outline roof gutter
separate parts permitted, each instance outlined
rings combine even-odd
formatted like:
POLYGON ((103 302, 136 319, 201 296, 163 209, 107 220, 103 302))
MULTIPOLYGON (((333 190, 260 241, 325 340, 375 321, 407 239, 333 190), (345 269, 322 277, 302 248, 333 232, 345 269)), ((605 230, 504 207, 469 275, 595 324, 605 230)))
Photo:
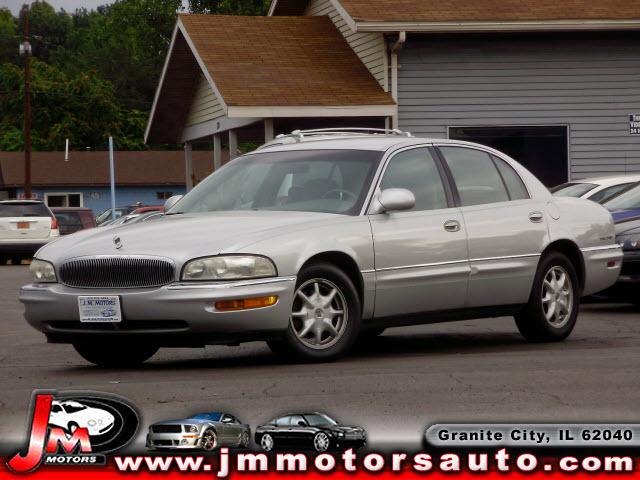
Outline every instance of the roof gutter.
MULTIPOLYGON (((406 31, 399 31, 398 38, 390 47, 391 65, 391 94, 397 106, 398 100, 398 54, 406 42, 406 31)), ((397 130, 399 122, 397 110, 396 112, 392 117, 392 128, 397 130)))
POLYGON ((513 32, 578 31, 627 30, 640 30, 640 19, 635 20, 566 20, 532 21, 479 22, 401 22, 367 21, 357 22, 357 32, 394 32, 398 31, 413 32, 453 33, 472 32, 513 32))

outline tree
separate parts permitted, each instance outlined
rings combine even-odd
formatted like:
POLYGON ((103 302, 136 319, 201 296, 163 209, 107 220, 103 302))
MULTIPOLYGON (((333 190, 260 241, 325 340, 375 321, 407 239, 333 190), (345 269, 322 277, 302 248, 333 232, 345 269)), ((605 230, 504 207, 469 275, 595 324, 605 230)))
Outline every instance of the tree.
POLYGON ((267 13, 271 0, 189 0, 189 8, 191 12, 196 13, 226 14, 239 15, 263 15, 267 13))
POLYGON ((18 61, 18 46, 21 39, 17 32, 17 23, 10 10, 3 6, 0 10, 0 63, 9 62, 14 63, 18 61))
MULTIPOLYGON (((72 16, 63 11, 56 12, 52 6, 44 1, 35 0, 30 6, 29 18, 30 40, 32 47, 34 56, 46 61, 48 60, 52 51, 64 45, 73 26, 72 16)), ((19 32, 22 32, 24 20, 22 11, 21 10, 19 21, 19 32)))

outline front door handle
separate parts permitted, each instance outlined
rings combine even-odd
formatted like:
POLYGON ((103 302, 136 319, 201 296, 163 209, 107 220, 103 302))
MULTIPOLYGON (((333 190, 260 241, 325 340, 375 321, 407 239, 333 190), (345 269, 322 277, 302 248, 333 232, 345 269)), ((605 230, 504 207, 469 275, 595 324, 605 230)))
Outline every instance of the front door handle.
POLYGON ((460 223, 456 220, 449 220, 444 223, 444 229, 448 232, 456 232, 460 231, 461 227, 460 223))
POLYGON ((534 223, 541 223, 543 220, 543 213, 539 211, 534 211, 529 214, 529 220, 534 223))

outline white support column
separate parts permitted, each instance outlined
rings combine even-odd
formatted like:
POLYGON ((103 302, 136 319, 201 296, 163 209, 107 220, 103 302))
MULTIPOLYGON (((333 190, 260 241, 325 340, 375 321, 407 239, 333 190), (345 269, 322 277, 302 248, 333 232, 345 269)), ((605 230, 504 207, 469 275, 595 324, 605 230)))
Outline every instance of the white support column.
POLYGON ((220 134, 213 134, 213 153, 214 167, 214 171, 217 171, 222 165, 222 145, 221 138, 220 134))
POLYGON ((190 191, 193 187, 193 172, 192 151, 192 147, 191 143, 187 142, 184 144, 185 160, 185 178, 186 192, 190 191))
POLYGON ((273 140, 275 138, 275 134, 273 118, 265 118, 264 120, 265 138, 265 142, 269 142, 273 140))
POLYGON ((238 155, 238 138, 237 131, 234 129, 230 129, 228 133, 229 133, 229 158, 230 160, 234 158, 238 155))

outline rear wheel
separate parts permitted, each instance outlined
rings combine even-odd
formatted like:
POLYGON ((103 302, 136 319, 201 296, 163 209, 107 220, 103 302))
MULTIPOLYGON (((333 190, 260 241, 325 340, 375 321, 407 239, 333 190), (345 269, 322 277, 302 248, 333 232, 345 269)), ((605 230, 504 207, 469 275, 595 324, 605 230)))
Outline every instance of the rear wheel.
POLYGON ((535 277, 531 295, 528 303, 523 310, 515 316, 517 326, 520 332, 527 340, 536 342, 555 341, 561 341, 568 337, 576 323, 579 307, 579 282, 574 267, 567 257, 557 252, 553 252, 542 258, 535 277))
POLYGON ((0 255, 0 265, 5 265, 7 262, 7 256, 5 255, 0 255))
POLYGON ((248 432, 244 431, 241 435, 240 442, 240 447, 244 448, 245 449, 249 448, 250 444, 250 437, 248 432))
POLYGON ((301 360, 312 361, 331 361, 344 355, 351 349, 360 331, 361 317, 361 308, 359 298, 353 283, 343 271, 331 264, 319 263, 304 268, 298 276, 289 327, 282 340, 268 343, 270 347, 276 354, 285 354, 301 360))
POLYGON ((102 367, 127 367, 138 366, 153 356, 160 349, 156 346, 150 345, 110 344, 94 344, 74 343, 73 346, 79 355, 89 362, 102 367))
POLYGON ((18 255, 12 255, 11 257, 11 261, 12 265, 21 265, 22 261, 22 256, 18 255))

